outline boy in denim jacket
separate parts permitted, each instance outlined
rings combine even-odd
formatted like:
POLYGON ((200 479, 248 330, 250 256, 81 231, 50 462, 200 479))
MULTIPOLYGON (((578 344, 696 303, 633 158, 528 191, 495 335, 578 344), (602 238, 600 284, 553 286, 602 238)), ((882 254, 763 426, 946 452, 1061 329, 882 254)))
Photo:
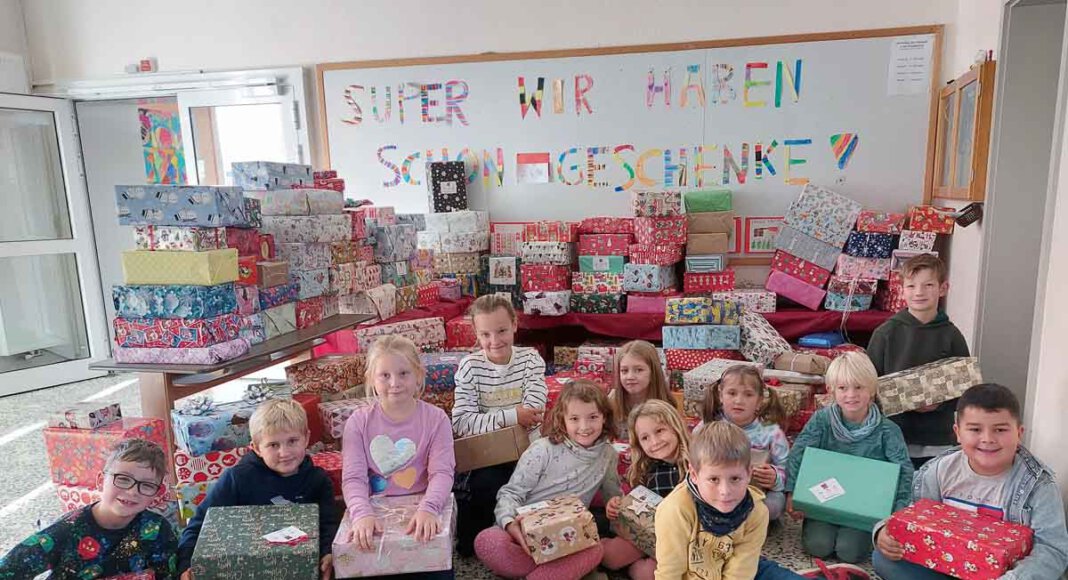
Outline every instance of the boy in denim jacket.
MULTIPOLYGON (((1007 580, 1023 579, 1044 580, 1058 578, 1068 569, 1068 531, 1065 526, 1064 506, 1052 471, 1020 444, 1023 431, 1018 400, 1006 387, 995 384, 981 384, 969 388, 958 401, 954 429, 960 446, 943 453, 926 464, 916 474, 913 486, 913 501, 926 497, 955 507, 972 510, 1032 528, 1034 532, 1034 546, 1030 554, 1001 577, 1007 580)), ((890 535, 883 522, 875 527, 873 562, 876 572, 884 579, 924 580, 949 577, 903 560, 903 546, 890 535)))

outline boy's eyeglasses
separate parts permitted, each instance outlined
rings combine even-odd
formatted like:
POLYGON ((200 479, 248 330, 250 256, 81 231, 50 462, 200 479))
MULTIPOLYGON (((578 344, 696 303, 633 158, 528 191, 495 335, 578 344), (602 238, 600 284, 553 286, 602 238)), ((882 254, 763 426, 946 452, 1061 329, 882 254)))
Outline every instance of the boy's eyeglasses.
POLYGON ((153 497, 158 493, 162 486, 154 482, 137 480, 125 474, 119 473, 111 473, 113 484, 120 489, 127 490, 136 486, 139 494, 144 496, 153 497))

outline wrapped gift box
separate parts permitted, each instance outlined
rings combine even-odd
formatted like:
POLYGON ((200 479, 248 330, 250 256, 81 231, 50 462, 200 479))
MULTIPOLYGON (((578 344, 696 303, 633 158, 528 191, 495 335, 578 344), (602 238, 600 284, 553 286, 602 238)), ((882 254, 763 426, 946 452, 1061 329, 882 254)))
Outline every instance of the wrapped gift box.
POLYGON ((203 347, 238 338, 239 321, 236 314, 225 314, 216 317, 205 319, 161 319, 157 318, 133 319, 118 317, 114 318, 115 340, 119 346, 129 348, 178 348, 203 347))
POLYGON ((578 348, 574 346, 566 346, 556 345, 553 350, 553 362, 558 368, 563 367, 572 367, 577 360, 578 348))
POLYGON ((783 407, 786 417, 790 419, 797 416, 802 410, 811 408, 814 404, 813 397, 814 390, 812 385, 806 384, 782 383, 782 384, 767 387, 775 392, 783 407))
POLYGON ((383 532, 374 538, 375 550, 367 552, 360 550, 356 544, 343 541, 348 539, 352 525, 346 513, 333 543, 334 569, 337 578, 346 578, 418 573, 451 569, 456 516, 455 500, 451 495, 440 515, 440 531, 429 542, 420 542, 407 533, 407 528, 423 497, 423 493, 403 496, 377 496, 371 499, 377 521, 381 521, 383 532))
POLYGON ((336 178, 325 178, 323 179, 314 179, 312 184, 315 189, 327 189, 341 193, 344 193, 345 189, 345 183, 344 179, 336 178))
POLYGON ((208 510, 192 556, 191 571, 197 579, 266 580, 318 577, 319 571, 319 506, 315 504, 286 504, 288 505, 212 507, 208 510), (268 543, 262 536, 291 526, 296 528, 308 535, 308 540, 294 544, 268 543))
POLYGON ((433 263, 434 265, 433 257, 435 252, 433 250, 421 249, 417 249, 412 261, 413 268, 418 269, 423 269, 428 270, 432 275, 433 263))
POLYGON ((687 192, 683 195, 687 214, 712 212, 724 212, 732 210, 732 195, 730 190, 721 188, 717 189, 712 189, 687 192))
POLYGON ((568 265, 573 262, 573 244, 565 242, 523 242, 521 248, 521 258, 524 264, 537 264, 568 265))
POLYGON ((358 207, 354 210, 357 214, 362 216, 368 226, 368 231, 373 226, 384 226, 397 224, 395 209, 391 206, 381 206, 366 205, 358 207))
POLYGON ((827 291, 840 294, 852 294, 874 295, 877 289, 878 284, 878 280, 874 279, 852 278, 842 276, 836 274, 831 277, 827 287, 827 291))
POLYGON ((287 262, 289 271, 317 270, 327 268, 333 263, 330 243, 280 243, 275 246, 278 261, 287 262))
POLYGON ((333 486, 335 498, 343 498, 342 485, 342 475, 343 461, 341 452, 337 451, 322 451, 311 455, 311 460, 314 465, 325 471, 333 486))
POLYGON ((497 255, 504 255, 519 256, 521 252, 521 247, 523 240, 523 233, 521 225, 513 224, 491 224, 490 243, 490 252, 497 255))
POLYGON ((425 353, 420 355, 420 359, 426 371, 425 382, 425 389, 432 392, 451 391, 455 389, 455 373, 462 358, 470 353, 464 352, 444 352, 440 353, 425 353))
MULTIPOLYGON (((274 236, 276 243, 313 243, 318 242, 325 243, 350 239, 352 228, 350 218, 342 214, 309 216, 264 216, 262 230, 274 236)), ((414 233, 412 244, 414 248, 414 233)))
POLYGON ((690 349, 665 349, 665 353, 668 369, 686 371, 692 370, 714 359, 722 359, 738 361, 745 361, 744 357, 737 350, 713 349, 700 350, 690 349))
POLYGON ((727 259, 725 254, 705 254, 703 255, 687 255, 685 259, 685 267, 687 272, 698 273, 715 273, 722 272, 726 267, 727 259))
POLYGON ((246 227, 251 226, 241 187, 164 185, 115 185, 119 225, 197 226, 202 227, 227 227, 231 226, 246 227))
MULTIPOLYGON (((269 287, 259 287, 257 291, 261 311, 276 307, 288 303, 295 302, 298 298, 300 291, 299 282, 292 280, 280 285, 269 287)), ((268 263, 260 263, 261 267, 268 263)))
POLYGON ((313 180, 319 180, 334 179, 338 177, 337 170, 319 170, 317 171, 313 171, 312 174, 313 180))
POLYGON ((805 185, 801 194, 791 205, 785 217, 785 224, 797 229, 819 240, 839 248, 844 245, 863 207, 853 200, 840 195, 828 189, 810 183, 805 185))
POLYGON ((444 300, 459 300, 462 295, 460 282, 454 278, 452 279, 443 279, 439 280, 439 297, 444 300))
POLYGON ((122 256, 122 265, 125 284, 176 285, 196 285, 209 286, 236 281, 238 277, 238 256, 236 248, 197 252, 123 251, 122 256))
POLYGON ((273 235, 260 233, 257 235, 259 249, 258 254, 262 260, 274 260, 276 253, 276 249, 273 235))
POLYGON ((48 427, 43 430, 46 451, 51 479, 56 484, 75 486, 97 487, 98 476, 103 470, 114 445, 122 440, 132 438, 148 440, 165 449, 166 441, 163 421, 155 418, 124 418, 119 421, 93 429, 77 429, 48 427))
POLYGON ((692 234, 697 233, 718 233, 729 234, 735 231, 735 214, 731 211, 718 211, 714 212, 686 213, 688 232, 692 234))
POLYGON ((359 327, 354 332, 360 351, 363 352, 369 349, 374 340, 381 336, 392 335, 402 335, 412 340, 417 347, 443 348, 445 338, 444 319, 439 317, 408 320, 389 324, 366 327, 359 327))
POLYGON ((417 232, 426 230, 426 215, 421 213, 409 213, 407 214, 396 214, 397 224, 408 224, 414 226, 417 232))
POLYGON ((261 207, 259 200, 248 197, 244 197, 243 202, 245 211, 248 217, 248 223, 246 227, 254 229, 261 229, 263 224, 262 219, 261 207))
POLYGON ((658 314, 666 311, 666 303, 669 298, 674 297, 669 295, 641 296, 631 294, 627 296, 627 313, 641 313, 658 314))
POLYGON ((418 248, 430 249, 437 252, 454 253, 482 252, 490 249, 488 232, 425 232, 418 232, 417 239, 418 248))
POLYGON ((297 329, 306 329, 321 323, 325 315, 325 298, 322 296, 298 300, 295 307, 295 316, 297 329))
POLYGON ((594 272, 575 272, 570 274, 572 275, 572 282, 571 289, 573 293, 586 294, 617 294, 623 291, 624 274, 617 274, 594 272))
POLYGON ((897 464, 833 452, 814 447, 807 447, 804 452, 793 495, 794 506, 805 514, 806 518, 870 532, 876 523, 889 517, 893 507, 901 466, 897 464))
POLYGON ((258 256, 251 256, 240 256, 238 259, 238 275, 237 284, 242 285, 248 285, 255 286, 258 282, 258 271, 257 264, 258 256))
POLYGON ((630 234, 584 234, 579 236, 578 251, 579 255, 596 256, 625 256, 629 255, 629 248, 633 241, 633 236, 630 234))
POLYGON ((239 357, 247 352, 249 348, 249 342, 241 337, 233 340, 201 348, 133 348, 115 347, 112 354, 117 363, 141 364, 175 364, 208 365, 216 364, 239 357))
POLYGON ((776 270, 772 270, 765 284, 765 288, 812 310, 818 310, 827 292, 820 287, 815 286, 776 270))
POLYGON ((96 429, 122 420, 121 408, 119 402, 82 402, 72 404, 59 409, 51 414, 48 421, 48 427, 75 429, 96 429))
POLYGON ((1011 523, 978 513, 957 508, 929 499, 920 499, 913 505, 893 514, 887 524, 887 532, 904 547, 904 559, 924 567, 953 577, 974 580, 993 580, 1003 577, 1015 563, 1027 556, 1033 547, 1034 531, 1026 525, 1011 523))
POLYGON ((134 227, 134 238, 136 249, 143 250, 186 251, 204 251, 227 248, 226 228, 200 227, 166 226, 145 225, 134 227))
POLYGON ((323 320, 340 314, 339 298, 335 295, 326 295, 321 297, 323 304, 323 320))
POLYGON ((698 273, 688 272, 684 274, 683 290, 687 293, 717 292, 734 290, 735 282, 735 274, 734 270, 728 268, 722 272, 716 273, 698 273))
POLYGON ((881 279, 887 279, 891 268, 890 259, 857 257, 845 254, 841 254, 838 259, 837 265, 835 271, 839 276, 850 278, 881 279))
POLYGON ((233 162, 231 166, 235 185, 250 190, 269 190, 285 188, 289 188, 293 185, 306 185, 314 180, 310 165, 261 161, 233 162))
POLYGON ((812 263, 826 270, 833 269, 841 252, 839 248, 816 239, 796 229, 784 226, 780 229, 775 241, 775 248, 812 263))
POLYGON ((792 351, 781 355, 774 361, 774 369, 803 373, 824 375, 830 362, 830 358, 817 354, 792 351))
POLYGON ((825 285, 831 275, 831 271, 781 250, 776 250, 772 260, 771 268, 784 273, 812 285, 821 287, 825 285))
POLYGON ((918 252, 933 252, 938 233, 929 231, 903 230, 899 238, 898 249, 907 251, 918 252))
POLYGON ((432 283, 418 285, 416 290, 417 296, 416 308, 425 308, 431 306, 439 301, 440 288, 441 284, 438 282, 430 282, 432 283))
POLYGON ((320 403, 319 411, 324 432, 324 440, 329 441, 342 440, 344 433, 344 429, 348 419, 357 409, 370 405, 374 399, 366 398, 357 398, 355 399, 342 399, 320 403))
POLYGON ((456 472, 460 473, 491 466, 517 461, 529 444, 529 437, 526 429, 518 425, 478 435, 460 438, 454 441, 454 449, 456 460, 456 472))
POLYGON ((448 416, 451 416, 454 403, 454 391, 444 391, 436 392, 426 391, 421 395, 421 400, 439 408, 448 416))
POLYGON ((446 213, 434 213, 426 214, 426 230, 441 232, 477 232, 489 230, 489 216, 487 211, 477 211, 465 210, 446 213))
POLYGON ((824 302, 824 307, 829 311, 852 312, 870 310, 872 306, 873 299, 873 295, 867 294, 855 294, 851 295, 832 292, 828 292, 824 302))
POLYGON ((728 234, 720 233, 691 233, 687 235, 686 248, 686 253, 695 255, 712 254, 724 254, 730 251, 729 239, 728 234))
POLYGON ((649 246, 638 244, 631 244, 629 251, 630 262, 636 264, 646 264, 667 266, 680 262, 683 258, 683 245, 655 246, 649 246))
POLYGON ((849 235, 843 252, 852 256, 872 258, 889 258, 897 243, 897 236, 890 234, 852 231, 849 235))
POLYGON ((237 310, 238 314, 247 316, 248 315, 254 314, 260 310, 258 286, 239 285, 235 287, 235 292, 238 306, 237 310))
POLYGON ((352 209, 345 209, 344 214, 349 219, 349 239, 354 240, 362 240, 367 237, 366 220, 364 213, 356 211, 352 209))
POLYGON ((404 312, 415 309, 418 302, 418 293, 417 286, 412 285, 398 287, 396 300, 397 310, 398 314, 404 312))
POLYGON ((365 314, 373 316, 380 320, 385 320, 392 317, 396 314, 396 287, 391 284, 378 285, 366 291, 360 291, 353 294, 339 297, 339 308, 341 314, 365 314))
POLYGON ((327 189, 300 189, 295 188, 273 190, 258 192, 251 192, 249 196, 260 200, 262 216, 301 216, 325 214, 342 214, 344 207, 344 198, 343 193, 327 189))
POLYGON ((578 226, 578 234, 633 234, 633 218, 627 217, 593 217, 583 219, 578 226))
POLYGON ((564 266, 535 263, 525 263, 520 266, 521 284, 523 292, 556 292, 566 290, 571 287, 571 273, 568 267, 564 266))
POLYGON ((722 300, 734 302, 740 304, 743 310, 760 313, 772 313, 776 311, 776 295, 772 292, 761 289, 733 289, 735 290, 713 292, 709 295, 715 300, 722 300))
POLYGON ((639 217, 634 220, 635 240, 639 245, 651 246, 666 245, 683 245, 687 243, 686 217, 682 216, 669 216, 667 217, 639 217))
POLYGON ((608 367, 607 362, 604 357, 597 355, 583 355, 576 358, 574 368, 574 372, 582 374, 593 374, 602 376, 606 374, 608 367))
POLYGON ((523 516, 520 520, 520 526, 525 539, 529 554, 536 564, 541 564, 567 556, 597 545, 599 540, 596 523, 591 513, 577 496, 565 496, 520 507, 518 513, 523 516))
POLYGON ((856 230, 862 232, 866 232, 892 234, 900 234, 904 225, 906 215, 902 213, 895 213, 872 210, 863 210, 858 214, 856 230))
POLYGON ((960 397, 967 388, 983 382, 977 357, 952 357, 879 377, 879 394, 884 414, 889 416, 943 402, 960 397))
POLYGON ((667 299, 665 309, 665 324, 687 325, 692 324, 711 324, 711 309, 712 303, 711 299, 703 297, 681 297, 667 299))
POLYGON ((674 216, 682 216, 682 196, 680 191, 631 191, 631 204, 634 215, 641 217, 674 216))
POLYGON ((327 268, 322 269, 293 272, 294 277, 299 285, 298 299, 304 300, 325 294, 329 288, 329 273, 327 268))
POLYGON ((560 316, 568 313, 571 291, 562 291, 540 292, 524 292, 524 298, 523 303, 524 313, 531 315, 548 316, 560 316))
POLYGON ((523 235, 525 241, 532 242, 575 242, 578 231, 578 224, 573 222, 553 221, 536 221, 536 222, 524 224, 523 235))
POLYGON ((242 400, 226 403, 216 403, 196 408, 182 407, 172 410, 171 414, 175 445, 195 456, 203 455, 211 451, 221 451, 248 446, 251 441, 249 431, 248 420, 262 400, 255 400, 242 400))
POLYGON ((262 310, 263 324, 267 339, 272 339, 289 332, 293 332, 297 330, 296 312, 296 301, 282 304, 262 310))
POLYGON ((914 206, 909 208, 908 217, 908 229, 913 230, 931 232, 938 234, 952 234, 955 226, 954 210, 950 208, 930 206, 914 206))
POLYGON ((468 204, 467 195, 467 177, 464 161, 438 161, 426 163, 426 172, 430 211, 435 213, 446 212, 454 212, 467 209, 468 204))
POLYGON ((188 484, 180 484, 176 486, 175 491, 177 498, 179 515, 183 521, 187 522, 194 517, 197 508, 206 499, 207 495, 214 486, 217 480, 215 480, 201 482, 188 484))
POLYGON ((891 271, 888 281, 883 282, 878 289, 875 296, 874 303, 875 307, 883 311, 896 312, 907 307, 903 292, 903 280, 901 274, 896 271, 891 271))
POLYGON ((791 351, 790 345, 773 326, 769 323, 765 317, 755 311, 745 311, 740 318, 741 338, 741 351, 747 360, 754 361, 764 366, 772 364, 781 354, 791 351))
POLYGON ((629 263, 624 265, 623 290, 630 292, 657 292, 677 287, 677 280, 674 267, 670 266, 661 266, 646 264, 635 264, 629 263))
POLYGON ((592 314, 620 314, 625 312, 625 299, 623 294, 619 293, 575 293, 573 292, 570 297, 570 303, 569 308, 570 312, 592 314))
POLYGON ((375 237, 374 256, 376 262, 388 262, 407 261, 416 250, 416 231, 414 226, 405 224, 394 225, 382 226, 375 229, 375 237))
POLYGON ((656 535, 654 521, 656 510, 663 498, 644 486, 637 486, 621 499, 618 508, 618 515, 613 527, 619 537, 626 539, 650 558, 655 558, 656 535))
POLYGON ((475 253, 435 253, 434 258, 434 271, 438 274, 476 274, 480 272, 479 254, 475 253))
MULTIPOLYGON (((272 289, 284 286, 291 283, 289 276, 290 269, 288 263, 284 261, 261 261, 257 263, 257 285, 262 289, 272 289)), ((299 287, 294 291, 299 292, 299 287)))
POLYGON ((742 308, 740 304, 735 302, 723 300, 711 299, 710 308, 710 323, 718 325, 739 325, 742 312, 742 308))
POLYGON ((329 292, 336 294, 351 294, 360 289, 357 284, 357 269, 363 269, 365 265, 354 263, 332 264, 328 270, 329 292))
POLYGON ((558 371, 555 375, 546 377, 547 393, 546 412, 552 409, 566 385, 576 380, 586 380, 592 382, 600 387, 607 392, 608 390, 607 378, 603 375, 595 374, 585 374, 570 370, 558 371))
POLYGON ((238 306, 233 282, 212 286, 190 285, 117 285, 112 287, 112 295, 116 316, 135 318, 209 318, 237 311, 238 306))
POLYGON ((448 321, 445 327, 446 333, 446 348, 451 349, 461 348, 466 349, 477 346, 477 341, 472 318, 468 316, 459 316, 448 321))
POLYGON ((250 451, 250 447, 243 446, 221 451, 212 451, 202 455, 193 455, 184 449, 175 448, 174 454, 175 474, 178 485, 184 485, 212 481, 218 479, 224 470, 237 464, 241 457, 250 451))
POLYGON ((707 350, 711 349, 730 350, 737 350, 740 346, 740 331, 738 326, 716 325, 696 325, 692 326, 665 326, 662 330, 664 349, 684 349, 707 350))
POLYGON ((396 262, 386 262, 379 264, 383 283, 388 283, 397 286, 405 286, 415 282, 415 277, 410 271, 409 262, 405 261, 400 261, 396 262))
POLYGON ((929 254, 935 257, 939 257, 939 253, 935 251, 927 251, 929 252, 901 250, 899 249, 893 251, 890 261, 889 268, 890 271, 900 271, 905 263, 911 258, 923 254, 929 254))
POLYGON ((623 274, 625 259, 623 256, 596 255, 579 255, 578 259, 580 272, 616 274, 623 274))

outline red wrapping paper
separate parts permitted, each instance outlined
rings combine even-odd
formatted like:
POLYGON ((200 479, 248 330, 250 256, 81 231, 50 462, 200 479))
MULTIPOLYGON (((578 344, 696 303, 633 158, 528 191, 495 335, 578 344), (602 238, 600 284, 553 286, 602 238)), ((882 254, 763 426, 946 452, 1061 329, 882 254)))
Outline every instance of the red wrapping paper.
POLYGON ((772 260, 771 268, 777 270, 815 286, 824 286, 831 276, 831 272, 815 264, 777 249, 772 260))
POLYGON ((539 222, 528 223, 524 225, 523 237, 524 241, 533 242, 537 241, 548 242, 574 242, 578 232, 578 224, 573 222, 551 221, 537 221, 539 222))
POLYGON ((322 420, 318 407, 322 400, 318 394, 310 393, 299 393, 292 396, 293 401, 297 402, 304 410, 307 416, 307 420, 309 432, 309 444, 323 440, 323 431, 322 420))
POLYGON ((260 261, 269 261, 274 259, 276 255, 276 248, 273 234, 264 234, 260 233, 258 237, 259 241, 259 251, 260 261))
POLYGON ((856 229, 861 232, 900 234, 903 228, 906 217, 906 215, 901 213, 894 213, 871 210, 864 210, 859 213, 856 229))
POLYGON ((321 468, 326 471, 327 475, 334 487, 335 497, 340 497, 343 495, 341 486, 342 468, 342 457, 341 452, 335 451, 326 451, 317 453, 311 455, 311 460, 314 465, 321 468))
POLYGON ((579 225, 578 234, 605 234, 610 233, 633 234, 633 218, 627 217, 595 217, 583 219, 579 225))
MULTIPOLYGON (((178 485, 182 485, 205 482, 218 479, 224 470, 237 464, 242 456, 250 451, 250 447, 244 446, 222 451, 212 451, 200 456, 195 456, 176 446, 174 453, 175 474, 178 485)), ((313 420, 309 414, 309 423, 313 420)), ((314 413, 319 414, 317 407, 314 413)), ((321 416, 319 422, 321 426, 321 416)))
POLYGON ((522 264, 520 268, 522 292, 546 292, 571 290, 570 270, 568 266, 541 264, 522 264))
POLYGON ((258 255, 249 255, 245 256, 240 256, 238 260, 238 275, 237 284, 250 285, 257 285, 259 279, 258 272, 257 263, 260 259, 258 255))
POLYGON ((745 361, 745 359, 738 350, 699 350, 677 349, 664 349, 668 370, 672 370, 689 371, 713 359, 723 359, 745 361))
POLYGON ((435 281, 428 284, 419 285, 417 288, 417 308, 423 308, 429 306, 437 302, 440 297, 440 283, 435 281))
POLYGON ((147 318, 131 319, 116 317, 113 322, 115 331, 116 345, 129 348, 201 348, 238 338, 240 327, 240 317, 235 314, 224 315, 203 319, 169 319, 147 318))
POLYGON ((685 245, 687 241, 687 222, 685 216, 671 216, 667 217, 636 217, 634 223, 635 236, 637 243, 641 245, 685 245))
POLYGON ((234 248, 238 250, 239 256, 258 256, 260 252, 259 230, 248 228, 227 227, 225 231, 228 248, 234 248))
POLYGON ((459 316, 448 321, 445 326, 446 336, 445 348, 449 350, 473 348, 478 345, 472 318, 468 316, 459 316))
POLYGON ((163 420, 154 418, 125 418, 120 421, 92 430, 57 428, 45 428, 43 432, 51 478, 55 484, 93 487, 97 485, 98 474, 104 470, 104 465, 114 445, 123 439, 136 438, 154 442, 162 448, 166 447, 166 438, 163 420))
POLYGON ((951 214, 955 211, 951 208, 930 206, 914 206, 909 209, 909 223, 908 230, 928 231, 943 234, 952 234, 955 226, 955 220, 951 214))
POLYGON ((325 304, 323 295, 309 299, 303 300, 298 300, 296 307, 296 317, 297 329, 305 329, 320 323, 323 319, 325 304))
POLYGON ((631 234, 585 234, 579 236, 578 251, 578 255, 621 256, 628 256, 630 246, 633 240, 631 234))
POLYGON ((638 264, 667 265, 671 265, 682 261, 683 257, 683 245, 666 245, 662 246, 652 245, 632 244, 629 249, 629 254, 630 262, 638 264))
POLYGON ((684 273, 684 292, 689 293, 708 292, 727 291, 733 289, 735 285, 735 273, 733 269, 728 268, 722 272, 716 273, 684 273))

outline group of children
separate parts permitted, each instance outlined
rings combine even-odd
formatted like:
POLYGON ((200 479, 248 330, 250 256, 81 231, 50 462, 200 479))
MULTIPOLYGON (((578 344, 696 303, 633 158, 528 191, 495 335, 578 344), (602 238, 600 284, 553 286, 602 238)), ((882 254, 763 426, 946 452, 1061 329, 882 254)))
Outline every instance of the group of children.
MULTIPOLYGON (((992 514, 1035 530, 1034 548, 1004 578, 1053 579, 1068 569, 1068 540, 1061 497, 1052 473, 1023 447, 1019 403, 1008 388, 990 383, 972 387, 959 400, 889 419, 880 412, 877 375, 968 352, 962 337, 937 306, 947 287, 944 267, 937 259, 922 255, 907 262, 903 270, 908 307, 876 331, 866 355, 850 351, 831 362, 824 379, 834 402, 816 412, 790 447, 782 428, 782 405, 753 366, 731 366, 705 395, 702 423, 690 434, 668 389, 655 346, 638 340, 625 345, 616 354, 610 393, 583 379, 568 384, 548 412, 544 362, 535 350, 514 345, 517 317, 507 297, 482 296, 471 310, 480 350, 464 358, 457 369, 453 417, 420 399, 425 374, 413 342, 401 337, 382 337, 368 352, 366 383, 374 402, 353 412, 344 430, 342 489, 355 545, 373 551, 382 523, 373 515, 372 496, 424 494, 405 532, 425 542, 449 524, 441 517, 453 492, 457 502, 457 552, 476 555, 494 573, 509 578, 576 579, 624 569, 634 579, 725 579, 868 578, 861 568, 849 564, 871 557, 883 579, 944 577, 903 559, 904 547, 880 523, 872 534, 809 519, 802 524, 802 549, 819 558, 835 555, 846 563, 796 573, 761 555, 770 523, 784 516, 802 519, 791 498, 806 448, 812 447, 899 464, 900 472, 894 510, 925 497, 992 514), (595 511, 603 540, 591 548, 539 565, 532 560, 522 536, 520 506, 563 496, 576 496, 595 511), (476 435, 517 425, 528 430, 532 442, 517 462, 456 474, 453 437, 476 435), (656 558, 649 557, 624 538, 612 537, 607 523, 618 518, 623 490, 641 485, 664 497, 655 514, 656 558), (630 465, 621 483, 614 440, 630 441, 630 465)), ((132 440, 119 445, 102 475, 103 498, 27 539, 0 560, 0 578, 26 578, 50 568, 54 578, 98 578, 130 570, 153 569, 157 578, 191 578, 190 559, 207 509, 220 505, 320 504, 321 577, 332 577, 331 546, 341 519, 327 475, 307 459, 308 429, 303 409, 292 401, 272 400, 258 407, 250 422, 253 451, 222 475, 176 542, 168 522, 145 510, 160 489, 165 468, 162 452, 151 444, 132 440)), ((423 578, 454 578, 452 570, 414 575, 423 578)))

